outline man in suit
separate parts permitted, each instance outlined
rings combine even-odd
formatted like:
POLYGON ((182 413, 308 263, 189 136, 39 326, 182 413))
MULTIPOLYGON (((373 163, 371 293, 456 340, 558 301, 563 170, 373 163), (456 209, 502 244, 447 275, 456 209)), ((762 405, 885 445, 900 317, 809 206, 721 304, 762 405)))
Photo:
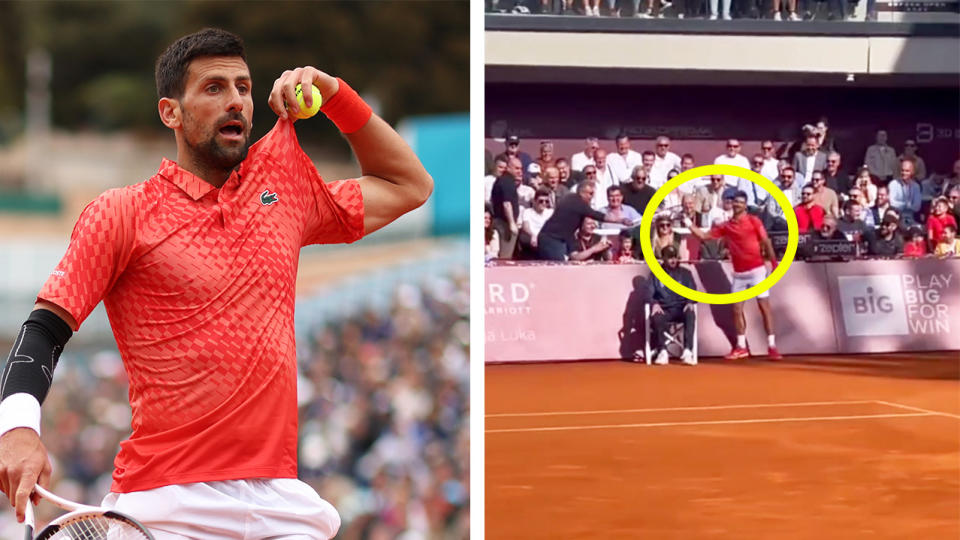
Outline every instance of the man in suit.
POLYGON ((806 184, 812 182, 812 176, 814 171, 821 171, 826 168, 827 162, 827 155, 823 152, 819 150, 820 143, 816 135, 808 135, 805 140, 804 149, 795 153, 793 159, 793 167, 800 179, 802 184, 806 184))

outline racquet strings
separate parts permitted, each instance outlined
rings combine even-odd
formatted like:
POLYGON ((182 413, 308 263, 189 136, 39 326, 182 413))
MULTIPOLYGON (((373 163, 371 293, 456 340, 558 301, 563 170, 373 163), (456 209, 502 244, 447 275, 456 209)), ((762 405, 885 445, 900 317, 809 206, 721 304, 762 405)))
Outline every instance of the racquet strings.
POLYGON ((100 514, 88 514, 71 519, 51 531, 42 533, 38 536, 36 540, 142 540, 152 538, 139 527, 125 520, 100 514))

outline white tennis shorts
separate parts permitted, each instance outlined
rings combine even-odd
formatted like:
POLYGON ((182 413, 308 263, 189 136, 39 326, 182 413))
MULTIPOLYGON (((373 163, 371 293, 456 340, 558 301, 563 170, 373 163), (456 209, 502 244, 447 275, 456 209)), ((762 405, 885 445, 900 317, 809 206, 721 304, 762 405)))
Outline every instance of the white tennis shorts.
POLYGON ((324 500, 307 484, 296 479, 247 479, 172 485, 149 490, 126 493, 109 493, 103 500, 102 505, 135 518, 152 532, 156 540, 270 539, 297 540, 330 539, 337 533, 340 525, 340 516, 331 504, 324 500))
MULTIPOLYGON (((737 292, 745 290, 758 284, 768 277, 765 265, 762 265, 746 272, 734 272, 733 277, 732 292, 737 292)), ((769 289, 757 295, 757 298, 765 298, 769 297, 769 289)))

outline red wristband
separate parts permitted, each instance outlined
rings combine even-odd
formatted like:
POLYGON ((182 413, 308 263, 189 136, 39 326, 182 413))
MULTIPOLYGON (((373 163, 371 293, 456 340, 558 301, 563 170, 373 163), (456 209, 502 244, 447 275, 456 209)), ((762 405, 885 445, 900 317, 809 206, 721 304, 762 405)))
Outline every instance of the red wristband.
POLYGON ((339 88, 336 94, 328 101, 322 105, 320 109, 338 128, 342 133, 349 134, 357 131, 366 125, 372 115, 372 110, 360 97, 354 90, 341 79, 337 78, 339 88))

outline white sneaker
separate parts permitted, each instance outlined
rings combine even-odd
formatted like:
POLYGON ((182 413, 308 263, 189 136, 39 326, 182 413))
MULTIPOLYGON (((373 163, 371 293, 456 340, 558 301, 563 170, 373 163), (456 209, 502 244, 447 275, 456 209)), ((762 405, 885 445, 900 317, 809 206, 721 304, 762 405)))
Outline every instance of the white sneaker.
POLYGON ((655 356, 654 364, 659 365, 667 365, 669 361, 667 351, 663 349, 655 356))
POLYGON ((782 17, 780 12, 779 11, 774 14, 773 20, 778 21, 782 21, 782 17))
POLYGON ((793 21, 799 21, 800 19, 796 13, 795 12, 791 12, 789 15, 788 20, 793 21))
POLYGON ((692 351, 688 349, 684 349, 683 354, 682 352, 681 358, 682 362, 687 365, 697 365, 697 360, 693 356, 692 351))
POLYGON ((715 14, 711 14, 709 17, 709 20, 717 20, 718 18, 719 17, 715 14))

